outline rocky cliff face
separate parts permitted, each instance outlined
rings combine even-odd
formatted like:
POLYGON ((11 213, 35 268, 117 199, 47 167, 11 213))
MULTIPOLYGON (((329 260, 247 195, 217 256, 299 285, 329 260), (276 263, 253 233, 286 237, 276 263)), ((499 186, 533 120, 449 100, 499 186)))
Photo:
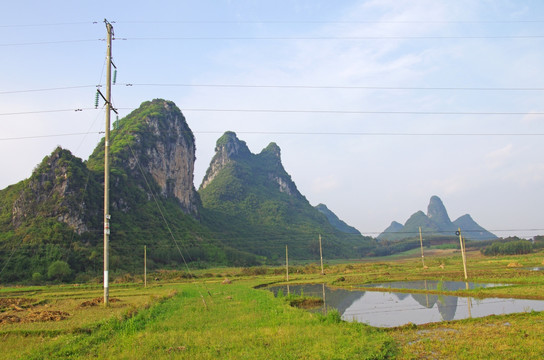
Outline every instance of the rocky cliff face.
MULTIPOLYGON (((152 106, 155 111, 142 116, 143 130, 134 134, 134 139, 137 145, 135 150, 144 173, 149 173, 158 185, 162 196, 176 198, 185 212, 198 216, 198 209, 199 199, 193 184, 194 175, 195 147, 193 135, 180 111, 172 102, 163 100, 154 100, 150 105, 143 103, 142 107, 152 106)), ((133 155, 128 164, 132 171, 137 170, 137 162, 133 155)))
POLYGON ((278 190, 281 192, 297 198, 303 198, 302 194, 298 190, 295 184, 287 173, 283 167, 281 160, 281 149, 275 142, 271 142, 266 148, 262 150, 258 157, 263 158, 268 165, 268 178, 277 185, 278 190))
POLYGON ((245 142, 238 139, 234 132, 227 132, 217 140, 215 150, 215 154, 211 161, 208 169, 200 187, 201 190, 205 189, 216 177, 222 170, 238 161, 247 162, 255 165, 255 169, 259 170, 266 174, 268 180, 275 184, 276 188, 281 192, 297 198, 303 198, 292 180, 283 167, 281 160, 281 150, 277 144, 273 142, 271 143, 257 155, 251 153, 245 142))
MULTIPOLYGON (((126 212, 131 211, 131 202, 128 198, 132 197, 139 191, 144 191, 149 201, 155 195, 176 199, 184 212, 198 218, 200 200, 193 183, 194 174, 195 150, 194 137, 181 112, 173 102, 160 99, 145 102, 136 110, 119 121, 115 129, 110 133, 110 142, 112 185, 111 197, 112 201, 112 208, 126 212), (152 188, 156 184, 159 188, 152 188)), ((103 170, 104 144, 103 140, 89 159, 89 167, 96 171, 103 170)))
POLYGON ((51 155, 46 157, 26 182, 23 190, 13 204, 12 217, 12 223, 15 228, 19 227, 26 221, 36 217, 55 218, 60 222, 65 223, 77 233, 81 234, 89 230, 89 210, 96 208, 101 199, 91 199, 85 189, 97 187, 96 182, 81 160, 74 156, 70 152, 59 147, 53 151, 51 155))
POLYGON ((214 179, 228 164, 237 159, 251 157, 251 153, 245 142, 238 139, 235 133, 228 131, 216 141, 215 154, 211 161, 201 185, 200 189, 206 188, 214 179))

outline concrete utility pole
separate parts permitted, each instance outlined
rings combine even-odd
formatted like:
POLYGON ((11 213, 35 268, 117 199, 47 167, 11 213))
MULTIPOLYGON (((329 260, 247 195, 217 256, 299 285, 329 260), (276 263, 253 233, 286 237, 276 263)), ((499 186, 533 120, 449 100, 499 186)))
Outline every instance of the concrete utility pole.
POLYGON ((109 196, 109 171, 109 146, 110 123, 111 101, 111 85, 112 47, 113 27, 105 18, 104 22, 105 22, 108 34, 107 41, 107 64, 106 87, 106 112, 105 135, 105 142, 104 193, 104 304, 107 308, 109 304, 109 241, 110 229, 109 196))

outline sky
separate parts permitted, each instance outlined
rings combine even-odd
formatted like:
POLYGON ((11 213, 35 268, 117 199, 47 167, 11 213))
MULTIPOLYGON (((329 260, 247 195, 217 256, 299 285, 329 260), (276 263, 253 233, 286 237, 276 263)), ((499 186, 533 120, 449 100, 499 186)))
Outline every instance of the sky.
POLYGON ((4 3, 0 18, 0 155, 0 190, 29 177, 41 160, 59 145, 86 160, 103 135, 105 110, 102 100, 97 110, 93 107, 97 85, 105 86, 106 29, 104 18, 113 24, 115 39, 111 47, 118 80, 112 88, 112 101, 122 118, 148 99, 161 98, 176 102, 196 137, 195 186, 197 190, 214 153, 215 141, 226 131, 234 131, 257 154, 272 141, 281 147, 283 166, 312 205, 324 203, 343 220, 368 235, 377 236, 394 220, 403 223, 417 210, 426 211, 430 196, 440 196, 452 220, 468 213, 485 228, 502 237, 514 236, 528 237, 544 233, 544 2, 525 0, 412 0, 324 1, 318 0, 92 1, 21 1, 4 3))

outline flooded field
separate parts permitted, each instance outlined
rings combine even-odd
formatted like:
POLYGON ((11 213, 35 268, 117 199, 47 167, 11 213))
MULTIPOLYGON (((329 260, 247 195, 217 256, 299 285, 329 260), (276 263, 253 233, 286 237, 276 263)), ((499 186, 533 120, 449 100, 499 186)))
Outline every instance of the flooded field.
MULTIPOLYGON (((271 287, 270 290, 277 294, 280 289, 285 295, 294 293, 318 297, 324 299, 324 305, 320 308, 311 311, 325 311, 335 307, 340 313, 344 321, 356 321, 379 327, 394 327, 410 323, 417 324, 465 319, 465 318, 533 311, 544 311, 544 301, 536 300, 492 298, 480 299, 452 296, 424 294, 416 294, 379 291, 365 291, 359 290, 351 291, 343 289, 331 288, 321 284, 313 284, 309 285, 295 285, 271 287)), ((467 286, 465 282, 450 282, 453 290, 459 285, 462 290, 467 286)), ((485 287, 484 284, 475 284, 471 286, 485 287)))
POLYGON ((420 280, 414 281, 403 281, 372 284, 365 284, 360 287, 373 288, 396 289, 432 290, 445 291, 467 290, 471 289, 486 288, 502 286, 508 286, 508 284, 479 283, 455 281, 420 280))

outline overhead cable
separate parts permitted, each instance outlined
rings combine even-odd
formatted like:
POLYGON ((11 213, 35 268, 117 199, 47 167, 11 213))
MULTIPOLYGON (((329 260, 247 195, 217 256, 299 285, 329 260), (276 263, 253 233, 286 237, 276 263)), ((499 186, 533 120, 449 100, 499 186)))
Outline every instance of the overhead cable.
POLYGON ((193 36, 171 37, 149 37, 117 38, 114 40, 143 41, 164 41, 205 40, 286 40, 432 40, 455 39, 539 39, 543 39, 544 35, 506 35, 484 36, 440 36, 435 36, 308 36, 304 37, 264 36, 259 37, 239 36, 193 36))
POLYGON ((103 131, 96 131, 94 132, 86 132, 72 133, 56 134, 42 135, 24 136, 18 137, 0 138, 0 141, 21 140, 28 139, 49 138, 58 137, 75 136, 82 135, 97 134, 101 134, 105 132, 103 131))
POLYGON ((239 112, 262 113, 321 113, 330 114, 328 113, 337 114, 378 114, 401 115, 544 115, 544 112, 496 112, 486 111, 482 112, 472 111, 468 112, 448 111, 376 111, 354 110, 322 110, 300 109, 223 109, 215 108, 217 109, 209 108, 181 108, 182 111, 203 112, 239 112))
POLYGON ((130 87, 135 86, 171 87, 200 87, 233 88, 271 88, 304 89, 328 89, 383 90, 438 90, 471 91, 544 91, 544 87, 414 87, 392 86, 351 86, 319 85, 283 85, 261 84, 199 84, 177 83, 120 83, 117 85, 130 87))

